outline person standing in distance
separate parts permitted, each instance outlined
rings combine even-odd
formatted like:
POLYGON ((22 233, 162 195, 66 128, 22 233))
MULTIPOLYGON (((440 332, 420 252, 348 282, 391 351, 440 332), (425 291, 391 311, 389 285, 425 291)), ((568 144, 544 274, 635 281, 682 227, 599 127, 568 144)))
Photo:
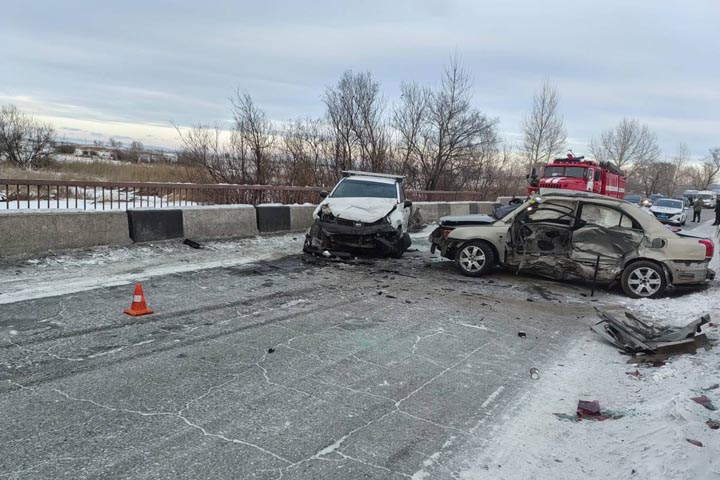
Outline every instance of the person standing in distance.
POLYGON ((696 198, 693 204, 693 222, 699 222, 701 217, 701 213, 703 208, 703 201, 699 197, 697 198, 696 198))
POLYGON ((715 210, 715 222, 712 224, 716 226, 719 225, 720 225, 720 201, 716 201, 715 210))

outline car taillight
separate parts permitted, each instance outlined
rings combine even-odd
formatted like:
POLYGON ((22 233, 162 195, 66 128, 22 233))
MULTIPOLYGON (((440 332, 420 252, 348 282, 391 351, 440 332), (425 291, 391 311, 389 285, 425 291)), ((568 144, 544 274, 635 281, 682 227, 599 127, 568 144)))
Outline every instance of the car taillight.
POLYGON ((711 259, 713 257, 714 253, 714 243, 709 239, 700 239, 699 243, 704 245, 706 249, 706 257, 707 259, 711 259))
POLYGON ((455 229, 453 228, 444 227, 442 230, 442 235, 444 239, 447 239, 451 231, 455 229))

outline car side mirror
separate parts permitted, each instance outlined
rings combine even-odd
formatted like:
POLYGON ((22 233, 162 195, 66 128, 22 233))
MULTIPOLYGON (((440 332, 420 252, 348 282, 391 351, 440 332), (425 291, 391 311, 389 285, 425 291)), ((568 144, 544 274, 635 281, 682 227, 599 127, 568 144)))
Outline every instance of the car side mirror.
POLYGON ((412 201, 408 200, 405 200, 404 203, 404 208, 410 208, 412 205, 413 204, 412 201))
POLYGON ((321 191, 319 194, 320 197, 324 199, 325 198, 328 196, 328 192, 326 191, 321 191))

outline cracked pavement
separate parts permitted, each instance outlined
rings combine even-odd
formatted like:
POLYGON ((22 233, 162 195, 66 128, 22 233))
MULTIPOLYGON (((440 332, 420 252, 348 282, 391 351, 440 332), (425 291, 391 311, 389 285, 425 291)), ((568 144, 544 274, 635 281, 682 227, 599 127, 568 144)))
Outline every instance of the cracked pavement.
MULTIPOLYGON (((534 366, 541 371, 561 358, 568 342, 585 335, 594 317, 585 287, 501 273, 479 280, 461 277, 450 262, 433 260, 427 251, 415 251, 402 260, 378 260, 362 264, 327 263, 295 255, 275 261, 155 276, 142 283, 154 315, 132 318, 121 314, 132 298, 132 286, 123 285, 4 304, 0 312, 0 478, 95 478, 390 479, 411 478, 424 468, 432 471, 432 478, 457 478, 452 462, 467 444, 476 449, 486 443, 493 423, 532 383, 527 370, 534 366)), ((614 294, 602 292, 597 302, 613 301, 614 294)))

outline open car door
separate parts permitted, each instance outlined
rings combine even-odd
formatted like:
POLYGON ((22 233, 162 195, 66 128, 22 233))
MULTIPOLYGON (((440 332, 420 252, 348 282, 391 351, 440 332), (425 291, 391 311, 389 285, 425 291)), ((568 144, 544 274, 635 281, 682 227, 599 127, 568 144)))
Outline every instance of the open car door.
POLYGON ((573 229, 575 225, 577 206, 577 200, 554 199, 535 204, 516 215, 510 228, 508 251, 507 265, 516 268, 521 271, 559 279, 572 277, 572 270, 571 251, 571 244, 573 229))

